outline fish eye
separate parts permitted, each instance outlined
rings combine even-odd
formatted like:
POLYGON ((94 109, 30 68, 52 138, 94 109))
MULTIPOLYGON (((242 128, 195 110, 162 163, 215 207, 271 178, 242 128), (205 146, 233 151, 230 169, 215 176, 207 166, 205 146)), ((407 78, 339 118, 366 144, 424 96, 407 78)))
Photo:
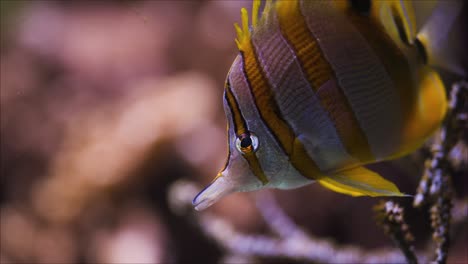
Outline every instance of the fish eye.
POLYGON ((249 132, 250 133, 245 133, 239 136, 236 140, 236 146, 239 151, 244 154, 250 153, 251 152, 255 152, 258 148, 258 139, 253 133, 249 132))

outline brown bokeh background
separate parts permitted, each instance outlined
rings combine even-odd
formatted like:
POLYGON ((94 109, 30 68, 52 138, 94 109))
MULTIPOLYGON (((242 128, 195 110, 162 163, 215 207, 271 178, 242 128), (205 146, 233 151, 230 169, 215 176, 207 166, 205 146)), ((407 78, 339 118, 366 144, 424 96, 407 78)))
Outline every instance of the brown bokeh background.
MULTIPOLYGON (((35 1, 1 0, 0 71, 1 99, 1 179, 0 192, 1 228, 0 263, 213 263, 223 259, 223 250, 202 233, 193 218, 175 214, 170 208, 167 195, 170 185, 181 179, 197 182, 201 187, 210 182, 224 162, 226 151, 225 119, 221 101, 225 76, 237 52, 235 47, 233 22, 239 21, 241 7, 250 5, 250 1, 35 1)), ((354 198, 336 194, 315 185, 289 191, 273 191, 279 203, 296 223, 312 234, 333 240, 340 244, 350 244, 370 249, 393 245, 376 224, 372 208, 380 199, 354 198)), ((226 219, 241 232, 254 234, 269 232, 254 204, 252 195, 243 193, 229 196, 207 210, 226 219)), ((417 154, 401 160, 371 166, 395 183, 406 193, 414 193, 422 171, 423 158, 417 154)), ((426 210, 411 209, 411 199, 396 199, 408 209, 406 213, 418 249, 425 246, 431 235, 426 210)), ((454 241, 449 261, 453 263, 467 261, 466 224, 459 237, 454 241)), ((466 194, 466 179, 455 179, 458 198, 466 194)))

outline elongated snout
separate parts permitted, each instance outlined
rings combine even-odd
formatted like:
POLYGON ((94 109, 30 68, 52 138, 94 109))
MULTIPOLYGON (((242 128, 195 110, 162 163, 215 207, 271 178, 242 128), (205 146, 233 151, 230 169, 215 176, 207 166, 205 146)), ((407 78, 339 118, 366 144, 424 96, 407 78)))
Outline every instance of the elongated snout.
POLYGON ((211 184, 207 186, 193 199, 192 203, 197 211, 203 210, 207 208, 216 202, 223 197, 235 191, 235 187, 236 187, 233 183, 228 181, 225 176, 221 175, 221 176, 216 178, 211 184))

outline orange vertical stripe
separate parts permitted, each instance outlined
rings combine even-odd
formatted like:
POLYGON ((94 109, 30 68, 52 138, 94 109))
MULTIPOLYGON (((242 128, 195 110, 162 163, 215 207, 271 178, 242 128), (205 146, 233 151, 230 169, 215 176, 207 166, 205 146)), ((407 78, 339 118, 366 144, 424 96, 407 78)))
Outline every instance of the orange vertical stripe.
POLYGON ((282 34, 295 53, 306 78, 317 95, 322 106, 328 114, 334 125, 342 141, 347 152, 352 156, 363 162, 373 161, 374 157, 372 153, 366 137, 344 93, 337 83, 333 70, 322 53, 317 41, 313 36, 300 10, 299 1, 287 1, 285 2, 278 2, 277 7, 278 18, 282 34), (324 83, 329 82, 324 88, 324 83))
POLYGON ((293 49, 309 82, 311 83, 313 88, 317 89, 327 81, 333 77, 333 70, 321 53, 319 45, 308 28, 307 24, 300 11, 298 1, 289 1, 285 2, 278 2, 277 9, 279 23, 281 31, 284 37, 293 49))

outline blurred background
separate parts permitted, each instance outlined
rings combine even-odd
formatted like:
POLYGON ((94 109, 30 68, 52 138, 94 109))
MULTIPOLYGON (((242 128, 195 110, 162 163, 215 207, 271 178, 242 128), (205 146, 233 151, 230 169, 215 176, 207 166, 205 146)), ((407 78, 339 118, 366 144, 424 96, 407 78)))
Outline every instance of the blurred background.
MULTIPOLYGON (((174 212, 168 197, 170 186, 181 179, 196 183, 200 188, 210 182, 224 163, 226 154, 225 118, 222 106, 223 81, 236 54, 234 23, 239 21, 241 6, 250 6, 250 1, 44 1, 0 0, 0 86, 1 183, 0 188, 1 232, 0 263, 215 263, 225 260, 223 249, 203 233, 192 217, 174 212)), ((335 241, 339 245, 353 245, 368 249, 393 246, 392 242, 376 224, 372 208, 380 199, 353 198, 331 192, 315 185, 289 191, 273 191, 274 195, 291 219, 309 233, 335 241)), ((253 195, 244 193, 229 196, 207 210, 227 220, 240 232, 248 234, 267 234, 268 230, 255 205, 253 195)), ((398 161, 378 164, 371 167, 396 183, 404 193, 414 193, 422 172, 423 160, 419 153, 398 161)), ((396 199, 403 205, 418 250, 426 245, 431 235, 427 210, 411 209, 412 199, 396 199)), ((452 244, 449 262, 460 263, 467 261, 467 229, 465 224, 452 244)), ((458 197, 466 197, 466 178, 457 177, 455 183, 458 197)))

